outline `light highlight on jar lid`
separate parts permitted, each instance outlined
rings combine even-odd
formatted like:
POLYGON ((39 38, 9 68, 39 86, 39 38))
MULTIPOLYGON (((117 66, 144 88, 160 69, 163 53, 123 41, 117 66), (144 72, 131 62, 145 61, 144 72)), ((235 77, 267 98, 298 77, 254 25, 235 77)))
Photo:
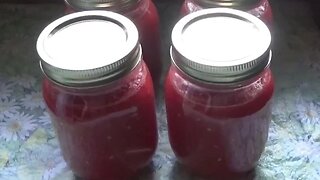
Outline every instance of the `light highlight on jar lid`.
POLYGON ((222 82, 237 81, 260 71, 269 63, 269 59, 271 39, 271 35, 269 30, 263 22, 254 16, 244 12, 236 10, 224 8, 213 8, 199 11, 188 15, 180 20, 173 29, 172 36, 172 57, 177 66, 189 74, 203 80, 215 82, 222 82))
POLYGON ((135 26, 130 20, 123 16, 112 12, 102 11, 85 11, 65 16, 55 21, 46 27, 39 36, 37 43, 37 48, 41 61, 42 68, 45 74, 52 79, 62 84, 71 86, 78 85, 94 84, 102 80, 112 79, 117 76, 132 69, 141 57, 141 52, 138 41, 138 32, 135 26))

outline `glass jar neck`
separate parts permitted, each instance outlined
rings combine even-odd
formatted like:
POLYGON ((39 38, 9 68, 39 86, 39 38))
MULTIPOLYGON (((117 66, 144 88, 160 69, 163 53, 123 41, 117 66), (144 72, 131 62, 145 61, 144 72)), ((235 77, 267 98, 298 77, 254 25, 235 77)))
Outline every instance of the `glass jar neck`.
POLYGON ((261 1, 259 0, 193 0, 193 1, 201 6, 208 7, 213 7, 211 8, 218 7, 233 8, 237 9, 241 9, 243 10, 253 6, 259 3, 261 1))
POLYGON ((266 72, 270 71, 269 65, 262 71, 255 76, 247 79, 245 80, 229 83, 217 83, 205 81, 198 79, 189 75, 183 71, 178 67, 174 64, 172 64, 171 67, 172 68, 178 73, 180 77, 198 86, 218 90, 228 90, 228 89, 232 90, 240 88, 238 89, 248 86, 253 83, 259 80, 266 72))
POLYGON ((65 0, 65 3, 73 9, 77 11, 90 10, 108 10, 116 12, 122 12, 127 11, 134 8, 135 7, 142 1, 145 1, 143 0, 97 0, 65 0))
POLYGON ((112 81, 104 83, 99 84, 101 85, 89 86, 78 87, 72 86, 67 86, 51 79, 50 77, 46 76, 46 79, 50 81, 50 83, 55 85, 55 87, 66 92, 71 93, 81 93, 79 94, 86 93, 84 94, 96 93, 98 89, 99 90, 104 89, 104 93, 111 92, 117 89, 120 87, 124 86, 134 79, 136 78, 140 71, 144 71, 144 63, 143 61, 139 61, 133 69, 129 72, 128 72, 121 77, 112 81))

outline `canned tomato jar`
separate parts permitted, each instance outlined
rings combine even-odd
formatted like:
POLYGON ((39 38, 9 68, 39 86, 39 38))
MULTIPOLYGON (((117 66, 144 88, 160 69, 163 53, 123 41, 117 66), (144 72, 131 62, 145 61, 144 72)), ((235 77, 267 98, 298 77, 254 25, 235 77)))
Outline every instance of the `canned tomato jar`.
POLYGON ((92 10, 106 10, 116 12, 121 14, 127 17, 133 21, 137 27, 139 31, 140 37, 140 41, 142 46, 144 59, 151 73, 152 77, 155 82, 158 82, 160 78, 162 69, 161 53, 159 21, 159 18, 157 10, 154 4, 151 0, 65 0, 66 8, 66 13, 69 13, 77 11, 92 10))
POLYGON ((264 21, 269 27, 271 27, 273 22, 272 10, 268 0, 185 0, 182 6, 181 11, 182 14, 185 15, 198 10, 208 8, 215 8, 219 7, 232 8, 245 11, 252 14, 257 17, 264 21))
POLYGON ((166 79, 165 90, 165 95, 169 137, 172 148, 179 162, 192 171, 202 175, 226 175, 237 173, 246 172, 254 168, 264 149, 267 140, 271 114, 270 100, 273 94, 274 84, 270 68, 271 54, 270 48, 271 38, 270 32, 267 27, 262 21, 250 14, 236 10, 224 8, 215 8, 213 9, 201 10, 186 16, 179 21, 175 26, 172 33, 172 45, 171 50, 172 64, 166 79))
POLYGON ((45 77, 43 81, 43 96, 53 123, 62 151, 65 160, 76 175, 86 179, 104 179, 117 180, 126 179, 149 163, 155 151, 157 143, 157 132, 153 86, 151 77, 145 64, 141 57, 141 48, 138 41, 138 32, 134 24, 128 19, 121 15, 105 11, 84 11, 86 12, 75 13, 65 16, 53 22, 44 29, 37 40, 37 50, 41 59, 40 64, 45 77))

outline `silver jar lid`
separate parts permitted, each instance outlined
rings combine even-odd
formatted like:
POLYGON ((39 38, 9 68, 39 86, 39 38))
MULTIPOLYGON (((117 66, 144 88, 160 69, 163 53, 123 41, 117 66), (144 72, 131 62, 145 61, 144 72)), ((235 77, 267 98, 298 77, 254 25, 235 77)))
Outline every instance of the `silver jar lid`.
POLYGON ((219 83, 227 83, 241 81, 254 76, 270 64, 271 56, 270 46, 271 42, 271 35, 269 30, 263 22, 251 14, 237 10, 225 8, 215 8, 197 11, 182 18, 175 26, 172 32, 172 40, 171 57, 174 64, 187 74, 198 79, 210 82, 219 83))
POLYGON ((106 9, 111 8, 115 8, 115 10, 119 10, 126 9, 138 3, 141 0, 65 0, 65 2, 71 6, 73 8, 83 10, 106 9))
POLYGON ((77 87, 83 87, 100 85, 104 83, 114 80, 132 70, 141 59, 141 48, 138 42, 138 31, 134 24, 127 18, 116 13, 105 11, 84 11, 77 13, 69 14, 49 24, 41 33, 37 42, 37 50, 41 59, 40 63, 43 73, 51 79, 63 85, 77 87))
POLYGON ((224 7, 235 8, 246 7, 254 5, 258 3, 259 3, 260 0, 195 0, 197 3, 203 6, 208 7, 224 7))

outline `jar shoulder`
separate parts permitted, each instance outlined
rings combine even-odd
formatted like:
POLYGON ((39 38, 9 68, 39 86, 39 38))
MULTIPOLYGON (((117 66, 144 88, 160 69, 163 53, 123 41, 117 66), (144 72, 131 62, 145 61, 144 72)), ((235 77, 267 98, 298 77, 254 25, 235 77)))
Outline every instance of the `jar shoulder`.
POLYGON ((95 106, 103 106, 112 105, 125 102, 141 93, 144 93, 144 91, 151 91, 152 87, 152 83, 150 79, 150 75, 146 66, 144 62, 142 62, 133 70, 122 78, 115 81, 104 85, 99 87, 88 88, 82 89, 77 89, 69 87, 65 87, 55 83, 50 80, 46 78, 43 82, 43 95, 46 102, 48 106, 53 108, 59 106, 70 106, 79 104, 79 102, 85 103, 89 105, 95 106))
POLYGON ((258 98, 265 96, 264 101, 269 101, 273 93, 274 84, 272 74, 270 69, 268 68, 253 80, 243 85, 237 86, 233 86, 228 87, 224 85, 217 85, 205 83, 197 80, 191 77, 186 75, 176 68, 175 67, 171 67, 168 74, 166 82, 166 95, 174 94, 179 97, 191 103, 202 105, 211 106, 232 106, 236 105, 245 104, 249 102, 254 101, 258 98))
POLYGON ((150 17, 158 17, 158 13, 154 3, 150 0, 141 0, 135 7, 128 11, 127 12, 123 12, 126 16, 132 18, 132 20, 144 19, 145 18, 150 19, 150 17))

